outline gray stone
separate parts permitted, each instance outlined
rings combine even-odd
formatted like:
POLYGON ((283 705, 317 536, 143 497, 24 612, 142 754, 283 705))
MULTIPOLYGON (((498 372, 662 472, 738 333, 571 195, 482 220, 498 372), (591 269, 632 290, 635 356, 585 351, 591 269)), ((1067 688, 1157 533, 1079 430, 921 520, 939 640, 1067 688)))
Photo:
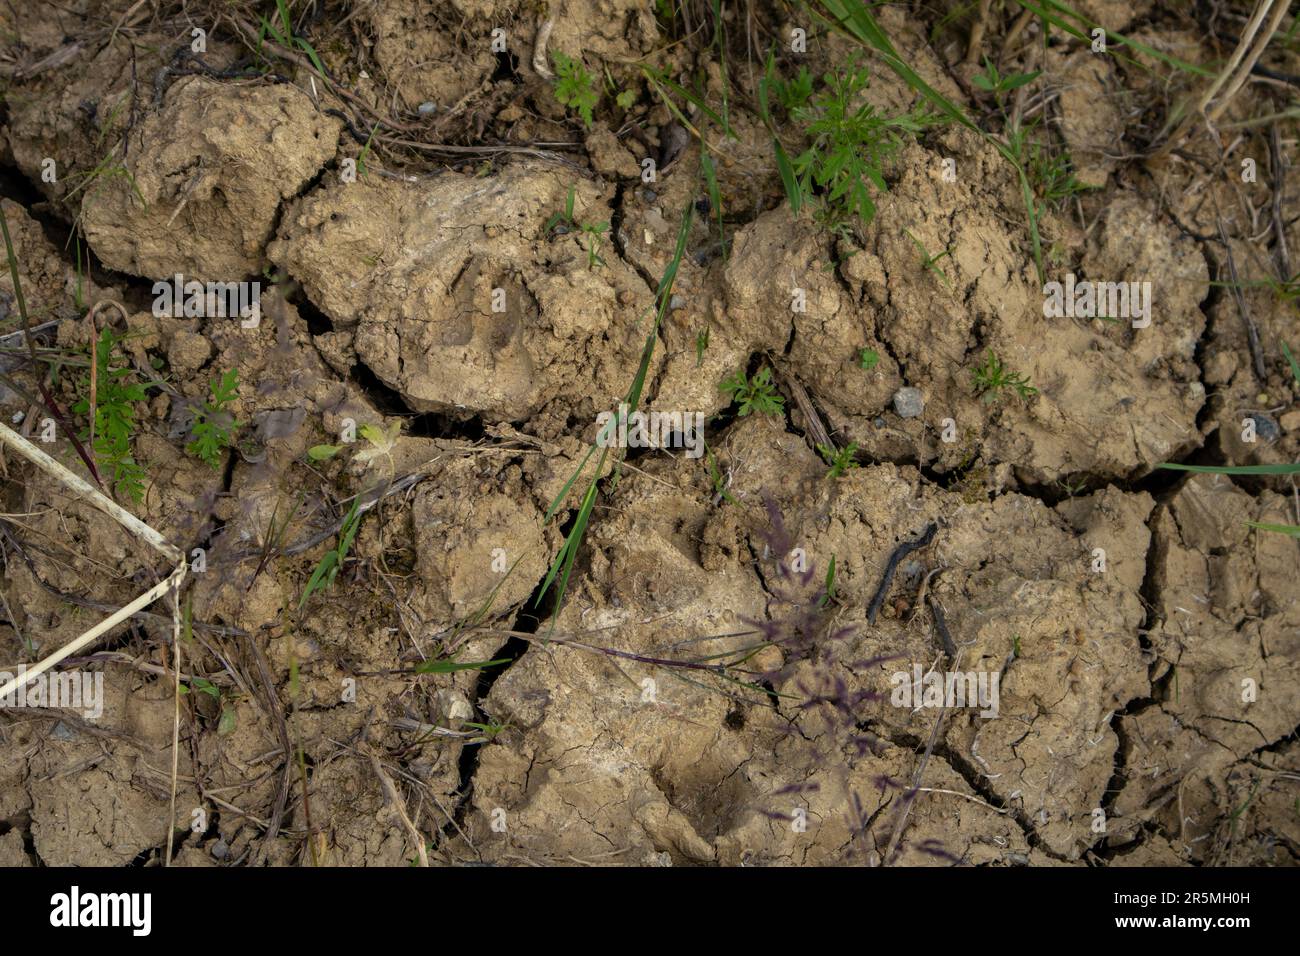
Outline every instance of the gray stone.
POLYGON ((913 387, 902 387, 893 396, 893 406, 896 413, 902 418, 914 418, 921 415, 924 407, 924 398, 921 390, 913 387))
POLYGON ((1268 415, 1261 413, 1255 413, 1250 416, 1255 422, 1256 436, 1264 442, 1271 443, 1277 440, 1281 435, 1281 430, 1278 424, 1268 415))

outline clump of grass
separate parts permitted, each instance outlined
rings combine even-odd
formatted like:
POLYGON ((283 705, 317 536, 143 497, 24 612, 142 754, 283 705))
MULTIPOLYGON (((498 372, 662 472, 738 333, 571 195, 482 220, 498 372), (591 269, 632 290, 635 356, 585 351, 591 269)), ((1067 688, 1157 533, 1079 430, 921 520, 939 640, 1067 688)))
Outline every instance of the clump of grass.
POLYGON ((565 226, 567 230, 575 231, 586 238, 589 271, 597 265, 606 266, 605 262, 598 251, 604 235, 609 229, 609 222, 579 223, 575 217, 575 189, 571 186, 568 192, 564 211, 555 213, 546 221, 545 232, 550 235, 558 226, 565 226))
POLYGON ((771 369, 766 366, 751 378, 746 378, 742 370, 723 381, 719 387, 721 391, 730 394, 734 402, 739 403, 738 416, 743 417, 755 411, 766 414, 779 415, 784 411, 784 399, 778 394, 771 380, 771 369))
POLYGON ((767 81, 794 121, 801 125, 811 145, 790 162, 779 149, 777 155, 778 165, 784 165, 783 177, 792 208, 796 210, 815 198, 820 204, 820 216, 833 231, 841 232, 855 219, 866 225, 874 218, 876 207, 869 185, 881 192, 888 191, 882 172, 885 161, 902 145, 904 135, 916 135, 935 122, 935 117, 922 109, 892 117, 882 115, 861 96, 869 84, 869 70, 855 61, 844 70, 823 75, 821 92, 815 94, 806 71, 788 83, 769 76, 767 81))
POLYGON ((220 378, 211 380, 210 399, 204 403, 196 416, 191 432, 193 437, 186 447, 186 451, 202 460, 214 469, 219 469, 222 461, 222 452, 233 444, 233 437, 240 423, 226 410, 226 406, 236 398, 238 385, 238 370, 228 370, 220 378))
POLYGON ((999 358, 992 350, 987 350, 985 359, 973 372, 973 383, 976 395, 983 396, 985 403, 992 403, 1008 390, 1014 391, 1020 399, 1029 399, 1039 391, 1030 384, 1028 377, 1023 374, 1007 369, 999 358))
POLYGON ((1009 148, 1024 168, 1034 192, 1044 203, 1059 205, 1080 194, 1099 187, 1080 182, 1074 173, 1072 160, 1063 149, 1051 147, 1041 142, 1033 136, 1034 126, 1012 125, 1006 131, 1009 148))
POLYGON ((137 425, 135 404, 146 400, 149 383, 139 381, 136 370, 118 360, 117 347, 122 339, 106 327, 94 345, 91 359, 95 364, 95 386, 93 390, 93 407, 90 374, 86 375, 81 386, 82 398, 71 408, 75 414, 88 416, 90 422, 81 435, 82 440, 89 441, 98 463, 105 468, 115 494, 125 494, 138 503, 143 499, 146 471, 134 458, 132 447, 137 425))
POLYGON ((263 48, 265 40, 269 37, 285 49, 291 51, 298 50, 307 55, 313 66, 322 77, 326 76, 324 67, 312 45, 305 38, 295 35, 289 13, 286 0, 275 0, 279 22, 277 27, 275 15, 270 18, 262 15, 257 41, 259 55, 266 60, 263 48))
POLYGON ((313 594, 326 589, 333 584, 344 564, 359 527, 362 514, 360 508, 362 495, 358 495, 353 501, 340 529, 338 544, 321 559, 310 577, 298 604, 298 610, 302 609, 313 594))
POLYGON ((568 108, 576 110, 587 128, 591 127, 593 120, 593 111, 599 100, 600 93, 593 76, 586 69, 580 60, 556 50, 552 54, 556 75, 553 91, 557 101, 568 108))
MULTIPOLYGON (((884 696, 868 686, 852 686, 845 673, 867 674, 900 655, 882 655, 863 660, 852 653, 859 627, 837 623, 839 571, 833 555, 823 577, 811 563, 799 571, 789 558, 796 543, 777 504, 768 498, 764 553, 776 557, 775 566, 763 576, 773 596, 788 610, 769 619, 744 621, 758 632, 764 646, 777 646, 782 652, 774 668, 749 677, 754 685, 784 688, 772 694, 789 723, 789 733, 796 733, 813 721, 821 732, 812 738, 818 766, 832 766, 849 753, 852 760, 882 753, 885 745, 863 718, 884 696)), ((865 845, 873 819, 865 810, 854 783, 845 776, 839 780, 851 809, 850 832, 859 852, 865 845)), ((902 783, 881 774, 872 781, 883 792, 888 789, 909 793, 902 783)), ((789 795, 819 788, 819 784, 793 784, 771 795, 789 795)), ((766 811, 773 819, 786 819, 782 812, 766 811)))
POLYGON ((125 179, 136 198, 144 206, 148 205, 141 193, 133 176, 126 166, 115 158, 110 150, 93 169, 79 175, 79 182, 68 193, 69 200, 82 190, 99 181, 108 182, 116 178, 125 179))
MULTIPOLYGON (((1023 166, 1008 146, 983 128, 967 115, 963 109, 934 89, 901 56, 866 4, 849 0, 813 0, 809 7, 815 16, 874 52, 885 64, 932 107, 941 119, 958 124, 982 137, 1000 153, 1016 170, 1026 211, 1033 256, 1039 281, 1044 281, 1042 242, 1038 227, 1039 215, 1027 174, 1023 166)), ((762 111, 763 90, 760 85, 760 111, 762 111)))
MULTIPOLYGON (((73 178, 76 182, 64 199, 69 203, 77 194, 93 185, 99 186, 116 178, 124 179, 141 205, 147 207, 147 203, 140 191, 132 174, 122 162, 114 157, 121 144, 109 146, 95 166, 88 171, 75 174, 73 178)), ((96 140, 96 151, 104 147, 104 142, 110 130, 114 128, 118 116, 127 101, 124 95, 109 112, 96 140)), ((80 223, 80 212, 76 222, 80 223)))

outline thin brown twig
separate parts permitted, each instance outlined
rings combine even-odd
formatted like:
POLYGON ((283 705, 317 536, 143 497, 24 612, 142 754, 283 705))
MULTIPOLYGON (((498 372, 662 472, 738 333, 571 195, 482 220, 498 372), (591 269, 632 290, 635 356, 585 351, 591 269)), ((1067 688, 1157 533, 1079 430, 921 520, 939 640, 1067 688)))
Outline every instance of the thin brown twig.
POLYGON ((404 828, 414 843, 421 867, 428 868, 429 861, 424 839, 410 818, 405 802, 392 779, 386 772, 373 748, 367 742, 361 742, 358 746, 358 750, 367 757, 374 772, 379 779, 404 828))
POLYGON ((1282 154, 1278 126, 1275 121, 1270 127, 1270 159, 1272 186, 1272 218, 1276 243, 1275 250, 1280 280, 1285 283, 1291 281, 1292 275, 1283 212, 1286 162, 1282 154))
POLYGON ((990 10, 992 0, 980 0, 980 4, 977 17, 971 29, 966 54, 962 66, 965 70, 972 68, 978 63, 978 55, 987 29, 990 10))
POLYGON ((1256 376, 1261 385, 1266 382, 1267 376, 1260 343, 1258 330, 1240 287, 1239 277, 1231 247, 1222 219, 1218 220, 1219 235, 1225 249, 1231 285, 1236 303, 1247 333, 1249 347, 1256 376))

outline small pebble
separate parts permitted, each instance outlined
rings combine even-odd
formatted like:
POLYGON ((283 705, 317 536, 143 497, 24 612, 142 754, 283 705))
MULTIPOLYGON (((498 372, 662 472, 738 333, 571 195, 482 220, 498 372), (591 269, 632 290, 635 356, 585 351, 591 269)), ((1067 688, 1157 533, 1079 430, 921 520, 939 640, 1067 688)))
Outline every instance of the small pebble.
POLYGON ((437 108, 433 102, 426 102, 421 103, 417 108, 417 113, 422 116, 429 116, 435 113, 437 108))
POLYGON ((671 310, 678 310, 684 308, 686 304, 686 300, 683 296, 674 294, 671 298, 669 304, 671 310))
POLYGON ((1277 440, 1281 435, 1281 430, 1276 422, 1268 415, 1261 413, 1253 413, 1250 418, 1254 420, 1257 438, 1265 442, 1271 443, 1277 440))
POLYGON ((657 193, 653 190, 645 189, 642 193, 644 201, 651 203, 655 202, 658 198, 657 193))
POLYGON ((902 387, 893 395, 893 404, 895 412, 902 418, 914 418, 921 415, 924 407, 924 400, 921 390, 913 387, 902 387))
POLYGON ((65 741, 74 739, 77 733, 63 721, 58 721, 51 732, 51 736, 56 739, 65 741))

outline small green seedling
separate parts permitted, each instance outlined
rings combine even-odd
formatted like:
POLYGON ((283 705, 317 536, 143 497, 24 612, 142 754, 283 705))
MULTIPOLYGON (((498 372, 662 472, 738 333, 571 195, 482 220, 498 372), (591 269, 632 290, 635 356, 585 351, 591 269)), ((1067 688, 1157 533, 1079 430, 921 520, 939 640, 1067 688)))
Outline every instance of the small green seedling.
POLYGON ((837 601, 836 594, 836 558, 833 554, 830 559, 825 580, 825 590, 823 595, 818 604, 819 608, 824 608, 833 601, 837 601))
POLYGON ((1063 149, 1053 150, 1030 136, 1033 127, 1011 126, 1006 131, 1009 151, 1023 167, 1034 193, 1046 203, 1058 205, 1084 192, 1099 187, 1082 183, 1074 174, 1072 160, 1063 149))
POLYGON ((1289 304, 1300 300, 1300 272, 1288 279, 1282 279, 1272 276, 1256 280, 1242 280, 1237 282, 1219 281, 1211 281, 1210 286, 1227 286, 1241 289, 1250 288, 1266 288, 1270 290, 1280 303, 1289 304))
POLYGON ((226 406, 237 397, 238 379, 237 370, 229 370, 218 379, 211 380, 211 397, 198 412, 191 430, 193 438, 186 446, 186 451, 201 459, 214 469, 219 469, 222 462, 222 451, 233 444, 233 437, 240 424, 226 410, 226 406))
POLYGON ((605 260, 597 253, 603 234, 609 230, 609 224, 605 222, 591 224, 581 224, 580 231, 587 236, 588 267, 590 272, 597 265, 606 266, 605 260))
POLYGON ((575 217, 575 189, 572 185, 567 194, 565 211, 551 214, 545 225, 545 231, 548 235, 559 226, 566 226, 566 231, 573 230, 587 237, 588 269, 592 270, 597 265, 606 266, 605 260, 599 255, 598 250, 604 234, 609 230, 609 222, 587 223, 579 223, 575 217))
MULTIPOLYGON (((93 429, 93 451, 98 463, 107 469, 115 493, 124 493, 137 503, 143 499, 146 470, 133 458, 132 445, 137 425, 135 404, 146 400, 149 384, 131 380, 137 376, 134 369, 116 360, 117 347, 122 339, 105 327, 95 345, 96 381, 93 429)), ((73 407, 74 414, 90 416, 90 385, 88 374, 81 385, 84 396, 73 407)), ((90 439, 92 428, 88 428, 79 436, 84 440, 90 439)))
POLYGON ((771 381, 771 368, 764 367, 750 379, 746 379, 743 371, 734 374, 720 385, 720 390, 730 394, 735 402, 740 404, 738 415, 743 418, 753 411, 774 415, 782 414, 784 409, 784 399, 778 395, 771 381))
POLYGON ((936 275, 951 292, 952 287, 945 273, 936 264, 940 259, 951 255, 951 248, 945 248, 942 252, 932 255, 920 241, 906 229, 905 233, 922 254, 922 267, 936 275))
MULTIPOLYGON (((399 418, 386 427, 363 423, 359 430, 361 436, 367 440, 368 446, 357 452, 353 457, 354 462, 364 464, 378 457, 386 457, 392 463, 392 451, 400 434, 402 422, 399 418)), ((344 445, 318 444, 307 449, 307 458, 314 463, 332 459, 344 449, 344 445)))
POLYGON ((869 371, 878 365, 880 357, 878 351, 870 348, 861 348, 858 354, 858 363, 861 369, 869 371))
POLYGON ((985 72, 981 74, 976 74, 972 79, 973 84, 980 89, 993 94, 999 105, 1003 103, 1003 94, 1012 91, 1033 81, 1039 76, 1041 71, 1037 71, 1027 74, 1011 74, 1007 76, 1000 75, 996 67, 987 56, 984 58, 985 72))
MULTIPOLYGON (((372 125, 364 145, 358 156, 356 165, 358 174, 360 178, 364 179, 366 175, 367 171, 366 161, 371 151, 373 137, 378 127, 378 123, 372 125)), ((370 262, 369 265, 374 265, 374 262, 370 262)))
POLYGON ((709 345, 710 328, 706 326, 697 333, 696 340, 696 344, 697 368, 701 366, 704 354, 709 345))
POLYGON ((572 58, 557 50, 552 52, 556 75, 554 86, 554 95, 561 104, 577 111, 588 129, 592 126, 594 109, 598 102, 600 94, 593 77, 585 68, 580 60, 572 58))
POLYGON ((1284 340, 1281 344, 1281 349, 1289 364, 1297 384, 1300 384, 1300 364, 1293 355, 1286 342, 1284 340))
POLYGON ((999 358, 989 349, 983 363, 973 371, 973 383, 976 395, 981 395, 986 403, 994 402, 1007 389, 1012 389, 1022 399, 1029 399, 1039 391, 1030 385, 1028 376, 1006 369, 999 358))
POLYGON ((298 607, 300 611, 314 592, 326 590, 332 584, 345 563, 347 555, 358 531, 362 513, 360 509, 361 497, 359 494, 353 501, 340 529, 338 545, 323 557, 314 570, 301 597, 298 607))
POLYGON ((510 727, 510 724, 501 724, 489 722, 485 723, 469 721, 464 721, 464 726, 478 730, 490 741, 510 727))
POLYGON ((814 88, 814 78, 805 65, 800 67, 798 73, 790 80, 785 80, 770 72, 770 84, 777 100, 788 113, 792 113, 796 110, 806 106, 812 96, 814 88))
POLYGON ((854 457, 858 447, 856 443, 852 443, 837 452, 831 447, 821 444, 816 445, 817 450, 831 467, 826 476, 829 480, 843 475, 847 470, 860 467, 854 457))
POLYGON ((1286 280, 1271 277, 1265 281, 1278 299, 1286 304, 1300 301, 1300 271, 1286 280))
POLYGON ((714 494, 715 501, 726 501, 739 506, 738 500, 728 491, 729 480, 722 474, 716 459, 711 450, 706 448, 706 453, 714 494))
POLYGON ((369 444, 355 453, 352 459, 355 463, 366 464, 378 458, 384 458, 388 461, 390 472, 395 469, 395 463, 392 457, 392 452, 400 435, 402 424, 401 419, 395 419, 386 427, 367 423, 360 426, 359 433, 369 444))
POLYGON ((222 736, 229 735, 237 726, 235 703, 228 697, 224 697, 219 687, 207 679, 196 676, 191 679, 189 686, 181 682, 179 690, 183 696, 193 691, 206 694, 218 702, 220 713, 217 729, 218 735, 222 736))

